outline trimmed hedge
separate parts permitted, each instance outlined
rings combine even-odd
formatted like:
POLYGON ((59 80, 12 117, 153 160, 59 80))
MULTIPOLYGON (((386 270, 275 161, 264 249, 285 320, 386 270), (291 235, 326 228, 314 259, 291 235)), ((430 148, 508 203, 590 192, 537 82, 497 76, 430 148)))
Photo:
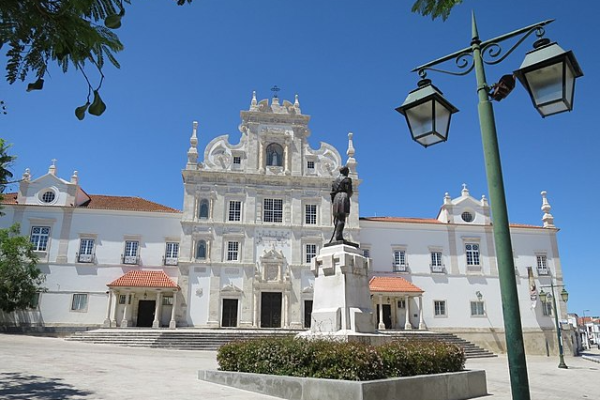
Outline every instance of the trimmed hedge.
POLYGON ((219 349, 217 356, 220 370, 263 374, 350 380, 371 380, 395 377, 460 371, 464 369, 465 358, 463 349, 455 345, 439 342, 425 342, 399 341, 375 347, 358 343, 321 340, 311 340, 292 338, 267 338, 233 342, 226 344, 219 349))

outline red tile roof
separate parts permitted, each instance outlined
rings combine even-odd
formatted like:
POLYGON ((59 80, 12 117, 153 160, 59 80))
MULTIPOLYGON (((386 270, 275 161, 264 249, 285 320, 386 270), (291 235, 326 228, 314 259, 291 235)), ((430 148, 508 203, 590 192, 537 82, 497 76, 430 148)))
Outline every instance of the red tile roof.
POLYGON ((2 196, 3 197, 1 202, 0 203, 3 204, 17 204, 17 193, 15 192, 12 192, 8 193, 3 193, 2 196))
POLYGON ((173 282, 163 271, 145 271, 135 270, 128 272, 116 280, 108 284, 109 287, 137 287, 160 288, 178 288, 178 285, 173 282))
MULTIPOLYGON (((360 221, 385 222, 391 222, 410 223, 433 224, 441 224, 446 225, 446 224, 436 219, 428 218, 397 217, 391 217, 360 217, 360 221)), ((510 227, 517 228, 543 228, 542 226, 525 224, 510 223, 510 227)))
POLYGON ((168 212, 173 213, 180 213, 179 210, 166 206, 139 197, 119 196, 97 195, 87 195, 92 199, 80 206, 91 209, 123 210, 132 211, 168 212))
MULTIPOLYGON (((179 210, 150 201, 139 197, 123 196, 95 195, 88 195, 90 200, 78 206, 82 208, 94 209, 113 210, 135 211, 154 212, 181 213, 179 210)), ((13 205, 17 204, 17 192, 12 193, 4 193, 1 204, 13 205)))
POLYGON ((372 277, 369 283, 369 287, 371 292, 402 292, 423 293, 424 291, 415 285, 409 282, 405 279, 400 277, 380 277, 376 276, 372 277))
POLYGON ((419 218, 397 217, 361 217, 360 220, 379 222, 395 222, 416 223, 439 224, 443 224, 436 219, 428 218, 419 218))

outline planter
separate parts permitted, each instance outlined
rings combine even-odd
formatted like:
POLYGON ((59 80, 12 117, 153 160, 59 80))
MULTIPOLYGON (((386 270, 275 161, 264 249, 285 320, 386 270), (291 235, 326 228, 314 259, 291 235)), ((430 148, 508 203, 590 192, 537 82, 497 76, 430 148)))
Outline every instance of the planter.
POLYGON ((485 371, 479 370, 396 378, 368 381, 352 381, 281 376, 209 370, 199 370, 198 379, 205 381, 272 396, 292 400, 447 400, 463 400, 487 395, 485 371))

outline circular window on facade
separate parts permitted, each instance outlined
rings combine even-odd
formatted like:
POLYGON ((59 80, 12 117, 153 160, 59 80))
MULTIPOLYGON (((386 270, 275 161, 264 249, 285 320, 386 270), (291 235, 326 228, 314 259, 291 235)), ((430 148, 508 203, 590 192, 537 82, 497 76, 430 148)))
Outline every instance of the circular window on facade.
POLYGON ((472 213, 468 211, 466 211, 461 214, 462 221, 469 223, 473 221, 474 217, 472 213))
POLYGON ((51 203, 55 200, 56 196, 55 192, 51 190, 46 190, 41 196, 41 198, 42 202, 47 203, 51 203))

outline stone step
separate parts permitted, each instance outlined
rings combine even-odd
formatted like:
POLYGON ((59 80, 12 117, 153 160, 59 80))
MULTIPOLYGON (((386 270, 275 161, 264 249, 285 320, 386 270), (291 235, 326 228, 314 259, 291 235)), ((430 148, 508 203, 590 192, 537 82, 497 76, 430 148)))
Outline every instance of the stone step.
MULTIPOLYGON (((100 344, 108 344, 132 347, 144 347, 187 350, 208 350, 215 351, 224 344, 233 341, 257 338, 292 336, 301 331, 282 330, 276 331, 246 330, 160 330, 134 329, 102 329, 77 332, 64 340, 100 344)), ((394 331, 385 331, 396 340, 425 341, 441 341, 455 344, 463 348, 467 358, 476 358, 495 357, 496 355, 452 334, 417 331, 418 332, 394 331)))

